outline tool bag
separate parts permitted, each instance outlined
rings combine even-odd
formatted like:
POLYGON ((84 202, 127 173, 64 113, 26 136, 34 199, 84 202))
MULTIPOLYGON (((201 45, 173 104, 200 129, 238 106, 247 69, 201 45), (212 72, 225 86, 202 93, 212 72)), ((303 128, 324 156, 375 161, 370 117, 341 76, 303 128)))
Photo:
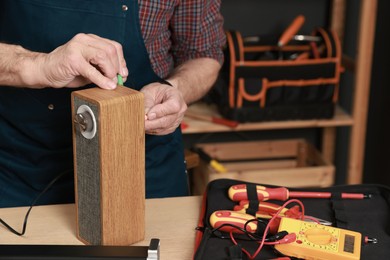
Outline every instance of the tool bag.
MULTIPOLYGON (((328 188, 298 189, 308 191, 327 191, 332 193, 332 198, 328 199, 299 199, 305 205, 305 215, 308 215, 332 222, 332 226, 359 232, 365 237, 366 236, 377 239, 377 243, 362 244, 361 251, 361 259, 365 260, 384 259, 388 259, 390 254, 390 188, 385 186, 375 185, 347 185, 343 186, 336 186, 328 188), (372 194, 371 199, 340 199, 341 192, 372 194)), ((199 219, 196 236, 194 260, 231 260, 248 259, 246 254, 238 252, 232 241, 228 238, 221 238, 212 232, 213 228, 209 221, 211 214, 218 210, 232 210, 238 203, 229 199, 228 190, 232 185, 241 184, 255 184, 229 179, 220 179, 210 182, 203 197, 202 207, 199 219)), ((274 259, 281 256, 274 250, 273 246, 264 246, 258 255, 255 259, 274 259)), ((243 248, 251 253, 255 252, 258 246, 257 242, 237 239, 238 244, 243 248)), ((283 201, 270 200, 269 202, 282 205, 283 201)), ((273 186, 266 185, 268 188, 273 186)), ((291 191, 296 189, 288 189, 291 191)))
POLYGON ((227 46, 225 50, 225 62, 221 70, 217 81, 205 101, 210 101, 217 104, 220 113, 226 118, 241 122, 299 119, 321 119, 333 117, 336 103, 338 98, 340 75, 342 70, 341 61, 341 48, 338 36, 333 32, 320 27, 308 36, 302 38, 311 37, 317 41, 290 41, 290 44, 281 47, 276 45, 277 39, 270 39, 259 37, 244 37, 237 31, 227 31, 227 46))

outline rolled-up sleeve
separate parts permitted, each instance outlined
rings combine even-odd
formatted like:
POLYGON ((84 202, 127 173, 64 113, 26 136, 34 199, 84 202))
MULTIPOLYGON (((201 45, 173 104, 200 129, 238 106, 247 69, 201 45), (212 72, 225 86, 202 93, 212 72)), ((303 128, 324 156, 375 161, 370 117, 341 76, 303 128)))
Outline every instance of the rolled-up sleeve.
POLYGON ((189 0, 185 1, 181 1, 176 7, 170 25, 172 33, 172 39, 173 43, 172 48, 175 66, 179 65, 187 60, 199 58, 211 58, 217 60, 221 65, 223 62, 223 54, 222 49, 225 43, 225 34, 223 28, 223 18, 220 11, 221 0, 189 0))

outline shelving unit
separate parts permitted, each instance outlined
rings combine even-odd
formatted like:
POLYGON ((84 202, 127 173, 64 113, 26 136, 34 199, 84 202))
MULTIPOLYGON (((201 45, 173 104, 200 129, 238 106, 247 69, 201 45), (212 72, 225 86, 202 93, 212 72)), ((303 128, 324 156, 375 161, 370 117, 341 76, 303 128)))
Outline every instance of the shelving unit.
MULTIPOLYGON (((327 120, 299 120, 247 123, 240 124, 235 128, 231 128, 204 121, 197 120, 185 117, 184 122, 188 127, 183 130, 183 134, 210 133, 217 132, 266 130, 279 129, 314 128, 322 128, 322 156, 327 160, 333 162, 335 150, 336 132, 337 127, 345 126, 349 127, 350 131, 347 179, 347 184, 356 184, 362 182, 362 177, 365 143, 366 127, 370 85, 373 48, 377 5, 377 0, 360 0, 360 11, 356 55, 355 59, 347 57, 343 58, 343 63, 346 69, 354 71, 354 93, 351 93, 353 102, 351 115, 345 112, 341 107, 337 107, 334 118, 327 120)), ((332 0, 332 8, 330 20, 331 28, 337 32, 342 40, 344 37, 344 27, 348 1, 344 0, 332 0)), ((188 108, 193 112, 215 116, 219 116, 215 107, 202 104, 194 104, 188 108)))
MULTIPOLYGON (((340 107, 337 107, 334 118, 327 120, 319 120, 315 119, 311 120, 300 120, 278 121, 273 121, 249 123, 241 123, 236 128, 232 128, 222 125, 194 119, 190 117, 186 117, 184 122, 189 126, 182 132, 187 134, 208 133, 219 132, 242 131, 264 130, 281 129, 308 128, 315 128, 320 127, 324 128, 328 127, 351 126, 353 125, 353 118, 340 107)), ((207 114, 216 117, 221 117, 217 111, 217 108, 213 105, 209 105, 202 103, 196 103, 189 107, 190 112, 203 115, 207 114)))

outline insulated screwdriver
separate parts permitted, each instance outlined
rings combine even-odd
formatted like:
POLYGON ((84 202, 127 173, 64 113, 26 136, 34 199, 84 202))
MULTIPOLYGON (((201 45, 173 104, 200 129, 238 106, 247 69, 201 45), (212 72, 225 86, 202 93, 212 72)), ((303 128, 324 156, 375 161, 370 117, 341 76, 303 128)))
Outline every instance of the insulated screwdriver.
MULTIPOLYGON (((290 198, 318 198, 322 199, 327 198, 331 198, 333 193, 329 192, 318 192, 296 191, 290 191, 284 187, 272 188, 268 188, 264 186, 256 185, 257 199, 260 201, 273 200, 277 200, 284 201, 290 198)), ((228 192, 230 200, 235 201, 248 200, 247 189, 246 184, 238 184, 230 187, 228 192)), ((362 199, 369 198, 372 196, 367 194, 359 193, 341 193, 340 196, 343 199, 362 199)))
POLYGON ((287 45, 287 44, 294 36, 299 30, 301 28, 305 21, 305 17, 302 15, 298 15, 293 21, 287 28, 280 37, 278 41, 278 46, 281 47, 287 45))

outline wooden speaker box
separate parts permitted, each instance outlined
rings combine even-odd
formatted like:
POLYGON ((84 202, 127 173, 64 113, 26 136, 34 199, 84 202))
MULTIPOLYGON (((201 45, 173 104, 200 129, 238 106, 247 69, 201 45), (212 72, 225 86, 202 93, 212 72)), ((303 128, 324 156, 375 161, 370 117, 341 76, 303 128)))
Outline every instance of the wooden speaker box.
POLYGON ((77 225, 77 237, 86 244, 99 245, 128 245, 144 239, 145 227, 145 152, 144 117, 144 101, 143 96, 140 92, 124 87, 119 86, 114 90, 106 90, 94 88, 72 92, 73 139, 77 225))

